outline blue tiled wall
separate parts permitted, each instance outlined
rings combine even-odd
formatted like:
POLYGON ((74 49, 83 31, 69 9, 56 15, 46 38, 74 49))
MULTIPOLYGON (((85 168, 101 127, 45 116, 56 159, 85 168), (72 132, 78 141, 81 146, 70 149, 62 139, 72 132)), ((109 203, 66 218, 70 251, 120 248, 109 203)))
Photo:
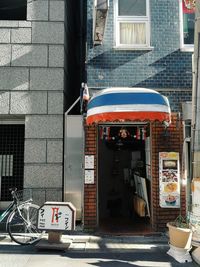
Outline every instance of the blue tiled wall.
POLYGON ((192 89, 192 53, 180 51, 180 36, 179 13, 179 1, 170 0, 166 1, 162 0, 150 0, 151 34, 151 42, 152 50, 148 51, 118 50, 114 48, 114 27, 113 14, 114 16, 113 0, 110 0, 110 5, 103 45, 97 46, 93 46, 92 38, 93 12, 93 0, 88 0, 87 15, 87 81, 89 87, 97 87, 101 88, 122 86, 123 87, 143 87, 157 89, 162 89, 163 94, 169 97, 170 104, 174 112, 180 110, 180 102, 191 100, 191 91, 181 91, 180 89, 192 89), (163 93, 164 88, 166 92, 163 93))

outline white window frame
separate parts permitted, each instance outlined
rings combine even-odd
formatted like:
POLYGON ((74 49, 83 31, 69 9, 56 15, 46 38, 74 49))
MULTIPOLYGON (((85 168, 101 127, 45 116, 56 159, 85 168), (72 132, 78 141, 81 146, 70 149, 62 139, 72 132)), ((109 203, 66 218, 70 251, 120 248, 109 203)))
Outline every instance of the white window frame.
POLYGON ((180 18, 180 45, 181 51, 192 52, 194 51, 194 44, 184 44, 183 26, 183 15, 182 0, 179 0, 179 4, 180 18))
POLYGON ((115 41, 115 46, 116 48, 143 49, 150 48, 150 17, 149 4, 149 0, 146 0, 146 16, 118 16, 118 0, 114 0, 114 18, 115 24, 114 22, 115 41), (146 31, 146 44, 120 44, 120 36, 119 32, 120 24, 121 22, 128 23, 145 23, 146 31))

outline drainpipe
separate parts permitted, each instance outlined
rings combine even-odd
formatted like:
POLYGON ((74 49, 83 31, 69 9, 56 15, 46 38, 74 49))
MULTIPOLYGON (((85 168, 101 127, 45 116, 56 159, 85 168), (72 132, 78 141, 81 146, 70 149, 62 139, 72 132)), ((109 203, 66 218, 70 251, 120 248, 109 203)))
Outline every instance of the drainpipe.
MULTIPOLYGON (((192 163, 191 169, 192 173, 191 174, 192 179, 199 178, 200 178, 200 72, 200 58, 199 60, 200 52, 200 41, 199 43, 200 35, 200 0, 196 0, 195 15, 195 23, 194 44, 193 66, 193 81, 192 102, 192 139, 191 137, 192 145, 192 153, 191 157, 192 163)), ((192 204, 194 204, 193 202, 192 200, 192 204)))

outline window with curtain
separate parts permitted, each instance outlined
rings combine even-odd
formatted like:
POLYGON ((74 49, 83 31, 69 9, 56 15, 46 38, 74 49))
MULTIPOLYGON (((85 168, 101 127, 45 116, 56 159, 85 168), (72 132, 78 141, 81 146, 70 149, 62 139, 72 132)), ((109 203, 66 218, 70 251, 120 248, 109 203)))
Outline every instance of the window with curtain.
POLYGON ((116 45, 123 47, 147 47, 150 45, 149 26, 149 0, 116 0, 115 3, 116 25, 116 45))
POLYGON ((194 33, 195 15, 195 0, 181 0, 182 14, 182 40, 183 46, 189 46, 194 45, 194 33))

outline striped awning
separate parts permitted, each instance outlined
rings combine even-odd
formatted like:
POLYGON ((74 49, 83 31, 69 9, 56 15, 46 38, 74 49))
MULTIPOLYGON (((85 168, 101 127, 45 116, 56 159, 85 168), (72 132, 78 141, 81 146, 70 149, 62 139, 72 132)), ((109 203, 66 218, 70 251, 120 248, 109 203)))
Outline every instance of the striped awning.
POLYGON ((121 87, 119 88, 109 88, 102 90, 96 94, 89 100, 87 108, 87 116, 86 120, 87 126, 94 123, 109 122, 142 121, 147 122, 156 121, 156 120, 161 122, 165 121, 169 123, 171 115, 169 103, 167 98, 154 90, 143 88, 125 88, 121 87))

